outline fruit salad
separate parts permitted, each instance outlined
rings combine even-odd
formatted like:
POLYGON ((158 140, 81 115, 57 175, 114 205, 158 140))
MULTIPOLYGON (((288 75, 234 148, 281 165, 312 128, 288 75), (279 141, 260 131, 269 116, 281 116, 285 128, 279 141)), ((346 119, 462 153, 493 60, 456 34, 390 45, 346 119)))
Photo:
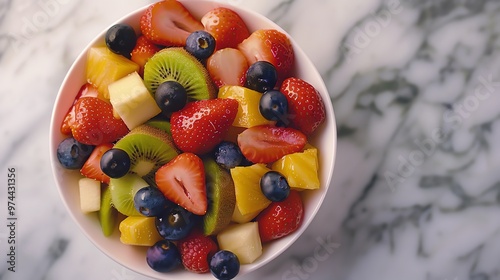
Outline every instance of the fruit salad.
POLYGON ((195 273, 210 273, 218 279, 232 279, 238 274, 241 265, 254 263, 263 254, 263 245, 293 233, 302 225, 304 214, 303 194, 320 188, 318 150, 310 141, 325 122, 326 112, 320 93, 307 81, 295 77, 295 53, 290 40, 285 33, 274 29, 249 30, 243 19, 233 9, 222 7, 214 8, 198 19, 182 3, 175 0, 164 0, 150 5, 140 17, 139 31, 126 24, 115 24, 107 30, 102 46, 91 47, 86 54, 85 81, 60 126, 60 131, 66 138, 58 144, 57 157, 61 166, 81 175, 79 186, 80 209, 84 213, 97 213, 104 237, 115 238, 117 230, 121 242, 125 245, 147 247, 143 260, 155 271, 166 273, 182 269, 195 273))

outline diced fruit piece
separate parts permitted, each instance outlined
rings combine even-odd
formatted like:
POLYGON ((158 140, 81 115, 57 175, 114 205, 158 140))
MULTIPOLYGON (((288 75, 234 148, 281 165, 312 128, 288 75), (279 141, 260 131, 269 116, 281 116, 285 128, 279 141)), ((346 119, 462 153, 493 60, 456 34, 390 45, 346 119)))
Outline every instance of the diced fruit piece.
POLYGON ((102 231, 105 236, 109 236, 112 235, 115 229, 117 220, 117 216, 118 212, 117 211, 112 204, 111 191, 109 187, 105 187, 101 193, 101 204, 99 212, 99 219, 102 231))
POLYGON ((113 144, 109 143, 105 143, 95 147, 90 156, 84 164, 80 171, 81 174, 88 178, 94 179, 107 184, 110 179, 108 175, 104 174, 100 167, 100 161, 104 153, 112 148, 113 144))
POLYGON ((150 5, 146 12, 141 16, 140 27, 142 34, 148 38, 152 42, 159 45, 170 46, 184 46, 184 45, 189 34, 197 30, 203 30, 203 25, 191 15, 189 11, 179 2, 175 0, 164 0, 150 5))
POLYGON ((279 91, 275 90, 269 90, 263 94, 260 100, 259 106, 259 110, 263 117, 267 119, 272 121, 276 121, 280 124, 285 125, 289 124, 288 116, 289 118, 288 109, 288 103, 287 99, 285 95, 279 91))
POLYGON ((93 212, 101 210, 100 209, 101 195, 101 186, 100 182, 93 179, 87 178, 81 178, 79 181, 80 206, 81 211, 85 213, 93 212))
POLYGON ((161 118, 154 118, 146 122, 146 126, 147 125, 160 130, 167 133, 167 134, 171 136, 170 127, 170 123, 168 120, 161 118))
POLYGON ((166 81, 159 85, 154 95, 157 104, 165 116, 169 116, 173 112, 179 111, 181 109, 186 105, 187 101, 187 93, 184 87, 179 83, 175 81, 166 81))
POLYGON ((280 91, 287 96, 291 124, 298 129, 307 135, 311 134, 324 122, 326 115, 326 109, 320 94, 312 85, 301 79, 292 77, 287 79, 282 83, 280 91))
POLYGON ((207 69, 213 81, 219 88, 226 85, 234 85, 243 86, 246 78, 246 72, 248 68, 248 63, 245 56, 238 50, 233 48, 225 48, 217 51, 207 59, 207 69))
POLYGON ((131 60, 139 65, 140 69, 138 72, 142 77, 144 72, 144 67, 148 60, 156 53, 161 50, 158 46, 149 41, 145 36, 141 35, 138 38, 135 46, 131 53, 131 60))
POLYGON ((225 250, 220 250, 211 257, 210 262, 210 270, 213 276, 214 276, 218 279, 223 280, 227 280, 232 279, 238 275, 240 268, 240 263, 238 257, 232 252, 225 250))
POLYGON ((216 236, 221 250, 227 250, 233 252, 238 258, 241 264, 248 264, 252 263, 262 255, 262 246, 259 231, 258 223, 254 222, 229 226, 216 236))
POLYGON ((297 191, 291 191, 288 197, 284 201, 278 202, 274 202, 260 214, 256 219, 258 223, 259 232, 262 242, 266 242, 286 236, 298 229, 302 223, 304 214, 302 199, 297 191))
POLYGON ((135 31, 130 25, 126 24, 115 24, 106 31, 105 38, 105 42, 108 48, 113 52, 117 54, 123 55, 125 57, 130 58, 130 55, 136 44, 137 38, 135 31))
POLYGON ((290 192, 290 187, 285 177, 281 173, 274 171, 269 171, 261 178, 260 183, 261 189, 264 195, 271 201, 276 202, 282 201, 287 198, 290 192))
POLYGON ((245 55, 250 65, 258 61, 267 61, 275 66, 278 74, 278 81, 282 81, 289 76, 293 67, 295 58, 294 57, 294 51, 288 36, 278 30, 270 29, 261 29, 255 31, 246 39, 238 45, 238 49, 245 55))
POLYGON ((112 52, 106 47, 93 47, 87 52, 86 77, 88 82, 97 87, 99 93, 98 97, 108 101, 109 99, 108 85, 124 77, 129 74, 139 70, 139 65, 128 59, 112 52))
POLYGON ((231 221, 241 224, 249 222, 255 218, 261 211, 257 211, 244 215, 240 212, 238 207, 235 207, 231 221))
POLYGON ((201 155, 211 151, 217 144, 221 142, 235 118, 238 110, 238 102, 230 99, 210 99, 191 102, 186 105, 182 110, 173 113, 171 117, 171 129, 172 137, 177 147, 185 152, 189 152, 201 155))
POLYGON ((203 218, 203 233, 206 235, 211 235, 216 234, 230 223, 236 202, 234 183, 229 172, 221 167, 211 158, 208 158, 203 161, 206 175, 206 185, 208 201, 208 208, 206 213, 203 218))
POLYGON ((236 206, 241 214, 245 215, 263 210, 272 202, 263 195, 260 186, 260 178, 267 172, 271 170, 263 164, 256 164, 246 167, 236 167, 230 170, 231 175, 235 186, 236 206))
POLYGON ((221 143, 216 146, 214 150, 214 154, 215 162, 225 169, 228 170, 235 167, 240 165, 243 160, 243 156, 237 144, 233 142, 226 141, 222 141, 221 143))
POLYGON ((181 257, 179 251, 177 247, 174 243, 167 240, 160 240, 148 249, 146 255, 146 260, 148 264, 153 270, 164 273, 169 272, 173 270, 178 267, 181 263, 181 257))
POLYGON ((80 169, 93 152, 94 146, 81 143, 72 137, 69 137, 60 142, 57 149, 57 157, 62 166, 67 169, 80 169))
POLYGON ((90 145, 99 145, 105 143, 109 143, 113 142, 127 134, 130 131, 122 120, 114 118, 112 105, 98 98, 92 97, 85 97, 79 99, 75 105, 75 121, 72 127, 72 134, 75 139, 82 143, 90 145))
POLYGON ((126 216, 143 216, 135 209, 134 202, 134 198, 136 193, 141 189, 150 185, 140 177, 135 174, 128 174, 118 179, 110 178, 109 188, 110 188, 112 202, 116 209, 122 214, 126 216))
POLYGON ((197 215, 204 215, 207 210, 207 201, 205 181, 205 173, 203 163, 199 157, 192 153, 182 153, 156 171, 155 180, 158 187, 167 199, 181 206, 187 210, 197 215))
POLYGON ((108 88, 110 97, 110 101, 114 110, 117 114, 125 123, 130 130, 140 125, 160 113, 161 111, 156 102, 145 86, 142 79, 137 72, 134 72, 121 79, 110 84, 108 88))
POLYGON ((133 216, 125 218, 120 224, 119 229, 121 233, 120 240, 123 244, 141 246, 152 246, 159 241, 163 239, 157 232, 155 226, 155 217, 133 216))
POLYGON ((116 148, 112 148, 104 153, 101 158, 100 163, 100 168, 105 174, 111 178, 118 178, 122 177, 128 173, 130 169, 131 162, 130 161, 130 157, 127 152, 116 148))
POLYGON ((320 183, 318 175, 318 160, 317 149, 313 148, 309 148, 304 151, 287 155, 278 160, 272 165, 272 169, 281 173, 284 175, 292 189, 317 189, 320 187, 320 183))
POLYGON ((172 206, 172 203, 166 199, 159 189, 151 186, 147 186, 140 189, 134 196, 134 205, 137 211, 143 215, 148 217, 153 216, 158 216, 166 211, 169 206, 172 206))
POLYGON ((250 35, 248 28, 244 22, 238 14, 230 9, 222 7, 218 7, 208 12, 202 17, 201 21, 206 31, 212 34, 217 42, 216 47, 217 50, 229 47, 234 48, 250 35))
POLYGON ((61 126, 61 132, 66 135, 72 134, 71 133, 71 128, 74 124, 75 120, 75 107, 74 105, 76 104, 77 100, 83 97, 98 97, 98 93, 97 88, 92 85, 88 83, 85 83, 80 89, 74 101, 72 106, 65 117, 61 126))
POLYGON ((212 55, 215 49, 215 45, 216 43, 214 37, 209 33, 203 30, 199 30, 194 32, 189 35, 186 41, 185 49, 191 54, 200 60, 204 60, 208 58, 208 57, 212 55))
POLYGON ((275 86, 277 82, 277 71, 273 64, 267 61, 256 61, 249 67, 246 73, 246 78, 245 87, 249 88, 256 91, 263 93, 267 91, 272 90, 275 86))
POLYGON ((190 233, 187 237, 183 239, 178 242, 178 247, 181 254, 182 263, 187 270, 196 273, 205 273, 209 272, 209 265, 208 261, 210 257, 218 251, 218 246, 211 238, 204 235, 200 232, 195 230, 190 233))
POLYGON ((178 205, 173 205, 157 217, 155 222, 158 233, 164 238, 168 240, 176 241, 185 238, 191 231, 195 225, 199 224, 199 216, 197 216, 178 205))
POLYGON ((260 93, 241 86, 224 86, 219 89, 218 98, 224 98, 234 99, 238 101, 238 111, 232 126, 249 128, 250 127, 267 124, 271 124, 275 123, 264 118, 261 114, 259 110, 259 104, 262 94, 260 93))
POLYGON ((238 136, 238 144, 244 156, 253 163, 270 163, 279 159, 285 155, 301 151, 307 142, 306 136, 301 132, 295 129, 291 128, 264 126, 256 126, 247 129, 238 136))

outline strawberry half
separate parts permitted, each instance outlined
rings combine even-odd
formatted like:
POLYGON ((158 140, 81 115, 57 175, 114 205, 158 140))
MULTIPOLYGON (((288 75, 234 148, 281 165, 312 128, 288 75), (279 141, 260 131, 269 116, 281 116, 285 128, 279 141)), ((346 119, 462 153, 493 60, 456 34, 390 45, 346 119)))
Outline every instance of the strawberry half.
POLYGON ((63 134, 67 135, 71 134, 71 128, 74 124, 75 118, 75 106, 74 106, 78 100, 79 99, 83 97, 96 97, 98 96, 98 92, 97 88, 92 85, 88 83, 85 83, 80 89, 74 101, 72 106, 66 115, 61 126, 60 130, 63 134))
POLYGON ((75 118, 74 123, 71 127, 72 134, 75 139, 80 142, 89 145, 97 145, 114 142, 125 135, 130 131, 122 120, 114 118, 112 105, 96 97, 83 97, 77 100, 74 106, 75 118))
POLYGON ((276 127, 265 125, 255 126, 247 129, 238 135, 237 141, 241 151, 244 156, 253 163, 270 163, 275 161, 288 154, 289 154, 301 151, 307 142, 307 137, 300 131, 292 128, 276 127))
POLYGON ((104 183, 109 183, 110 177, 103 173, 100 166, 100 162, 102 155, 113 147, 113 144, 109 143, 105 143, 95 147, 90 156, 84 164, 80 171, 81 174, 88 178, 94 179, 104 183))
POLYGON ((212 150, 217 144, 221 142, 224 137, 231 126, 236 116, 238 109, 238 101, 231 99, 209 99, 190 102, 181 110, 173 113, 171 117, 171 131, 174 142, 179 149, 185 152, 189 152, 197 154, 204 154, 212 150))
POLYGON ((302 200, 298 192, 293 190, 292 190, 289 195, 284 201, 271 203, 267 208, 262 211, 256 219, 258 223, 260 237, 262 242, 266 242, 286 236, 298 229, 303 222, 304 210, 302 200))
POLYGON ((164 195, 168 199, 184 208, 190 212, 197 215, 203 215, 206 213, 208 204, 206 192, 204 166, 202 160, 194 154, 190 153, 181 153, 169 162, 158 169, 155 175, 155 181, 159 189, 164 195))
POLYGON ((206 31, 212 34, 216 41, 216 50, 227 48, 235 48, 245 39, 249 37, 250 33, 245 23, 237 13, 227 8, 219 7, 208 12, 202 17, 201 21, 206 31))
POLYGON ((187 38, 189 34, 197 30, 203 30, 204 28, 200 21, 196 20, 184 6, 179 2, 175 0, 164 0, 150 5, 141 18, 140 25, 141 32, 148 40, 155 44, 166 46, 184 46, 187 38))
POLYGON ((294 53, 292 45, 288 37, 283 33, 277 30, 271 29, 261 29, 255 31, 246 39, 238 45, 238 49, 245 55, 250 66, 257 61, 267 61, 275 66, 278 74, 278 82, 283 80, 289 76, 293 67, 295 58, 294 57, 294 53))
POLYGON ((139 74, 142 76, 143 74, 144 66, 149 59, 157 52, 160 51, 161 48, 149 41, 146 37, 142 35, 142 36, 138 37, 135 48, 132 50, 131 55, 131 60, 136 63, 140 66, 139 74))
POLYGON ((324 121, 326 117, 326 109, 320 94, 312 85, 298 78, 291 77, 287 79, 282 83, 280 91, 287 97, 288 105, 288 112, 292 126, 300 130, 307 135, 312 134, 324 121))
POLYGON ((209 259, 218 251, 218 247, 216 243, 209 237, 204 235, 197 230, 193 230, 187 237, 179 241, 177 246, 179 250, 183 266, 189 271, 196 273, 206 273, 210 271, 209 263, 209 259))
POLYGON ((245 57, 239 50, 232 48, 226 48, 217 51, 208 58, 207 63, 207 69, 214 83, 219 87, 226 85, 237 85, 242 86, 245 84, 246 76, 246 72, 249 66, 245 57))

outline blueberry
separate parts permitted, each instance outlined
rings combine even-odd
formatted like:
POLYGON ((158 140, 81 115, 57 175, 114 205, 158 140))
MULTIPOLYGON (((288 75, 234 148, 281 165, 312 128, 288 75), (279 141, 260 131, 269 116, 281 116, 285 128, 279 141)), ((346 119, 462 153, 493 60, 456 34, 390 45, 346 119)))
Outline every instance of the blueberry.
POLYGON ((227 141, 223 141, 215 147, 214 152, 215 161, 222 167, 228 170, 232 168, 240 165, 244 158, 238 145, 232 142, 227 141))
POLYGON ((101 170, 107 175, 112 178, 118 178, 122 177, 128 173, 130 169, 131 163, 130 157, 129 157, 128 153, 123 150, 115 148, 112 148, 104 153, 101 158, 100 163, 101 170))
POLYGON ((179 83, 175 81, 166 81, 159 85, 155 93, 155 98, 156 102, 164 114, 167 114, 178 111, 186 105, 187 101, 187 93, 184 87, 179 83))
POLYGON ((288 103, 287 99, 285 95, 279 91, 273 90, 268 91, 261 96, 259 104, 259 110, 262 116, 268 120, 277 121, 282 124, 287 125, 289 122, 287 118, 288 116, 288 103))
POLYGON ((177 205, 170 207, 164 212, 160 216, 156 217, 155 224, 160 236, 168 240, 172 240, 174 241, 179 240, 187 236, 194 226, 196 224, 199 222, 199 217, 193 214, 181 207, 177 205))
POLYGON ((185 49, 194 56, 199 59, 203 60, 209 57, 214 52, 216 44, 215 38, 211 34, 207 32, 202 30, 192 32, 187 38, 186 41, 185 49))
POLYGON ((228 280, 232 279, 238 275, 240 268, 240 263, 238 257, 233 253, 229 251, 225 250, 220 250, 214 254, 210 260, 209 267, 210 265, 210 270, 214 277, 220 280, 228 280))
POLYGON ((260 180, 260 185, 262 192, 269 200, 277 202, 282 201, 287 198, 290 192, 290 188, 288 183, 285 177, 281 173, 274 171, 270 171, 265 173, 260 180))
POLYGON ((263 93, 269 90, 273 89, 277 82, 277 71, 275 67, 270 63, 266 61, 258 61, 249 66, 246 75, 246 80, 245 87, 249 88, 256 91, 263 93))
POLYGON ((155 187, 149 186, 142 188, 137 191, 134 197, 134 205, 137 211, 144 215, 149 217, 156 216, 160 215, 162 213, 170 206, 171 202, 166 199, 159 189, 155 187))
POLYGON ((113 52, 124 56, 130 58, 132 50, 134 49, 136 44, 137 38, 135 31, 130 25, 124 24, 116 24, 109 28, 106 33, 105 38, 105 42, 108 48, 113 52))
POLYGON ((146 260, 149 266, 154 270, 160 272, 167 272, 171 271, 177 267, 181 264, 181 257, 180 253, 178 249, 174 243, 167 240, 160 240, 148 249, 146 255, 146 260))
POLYGON ((71 137, 65 139, 58 145, 57 152, 57 156, 59 161, 64 168, 69 169, 80 169, 84 164, 87 159, 88 159, 94 148, 94 146, 84 144, 79 142, 73 138, 71 137))

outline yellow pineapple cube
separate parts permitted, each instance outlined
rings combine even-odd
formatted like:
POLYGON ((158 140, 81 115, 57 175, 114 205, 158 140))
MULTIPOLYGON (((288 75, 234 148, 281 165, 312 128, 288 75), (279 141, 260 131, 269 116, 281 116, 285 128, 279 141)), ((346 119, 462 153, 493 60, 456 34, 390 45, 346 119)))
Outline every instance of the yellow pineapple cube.
POLYGON ((286 178, 288 183, 292 189, 302 190, 307 189, 317 189, 320 187, 320 183, 318 173, 318 169, 319 167, 317 149, 312 147, 305 150, 306 151, 291 154, 284 156, 272 165, 272 169, 281 173, 286 178))
POLYGON ((253 213, 259 212, 266 208, 271 202, 271 201, 266 198, 262 192, 260 186, 260 178, 267 172, 271 170, 263 164, 253 164, 255 165, 244 167, 240 166, 231 169, 230 172, 235 186, 236 206, 240 214, 244 216, 253 213))
POLYGON ((86 75, 87 81, 96 87, 98 90, 100 99, 109 100, 109 96, 108 85, 128 75, 129 74, 139 70, 139 65, 128 59, 112 52, 106 47, 94 47, 89 50, 87 54, 86 75))
POLYGON ((253 219, 261 212, 260 210, 255 212, 244 215, 240 212, 238 207, 235 207, 231 221, 241 224, 249 222, 253 219))
POLYGON ((157 230, 155 224, 155 217, 129 216, 122 221, 119 226, 119 231, 121 232, 120 241, 125 244, 131 245, 144 246, 152 246, 158 241, 162 239, 157 230))
POLYGON ((224 86, 219 89, 218 98, 229 98, 237 100, 239 104, 238 111, 235 119, 232 125, 238 127, 243 127, 247 128, 259 125, 269 124, 273 124, 275 121, 270 121, 264 118, 261 114, 259 110, 260 97, 262 96, 262 93, 240 86, 224 86))

